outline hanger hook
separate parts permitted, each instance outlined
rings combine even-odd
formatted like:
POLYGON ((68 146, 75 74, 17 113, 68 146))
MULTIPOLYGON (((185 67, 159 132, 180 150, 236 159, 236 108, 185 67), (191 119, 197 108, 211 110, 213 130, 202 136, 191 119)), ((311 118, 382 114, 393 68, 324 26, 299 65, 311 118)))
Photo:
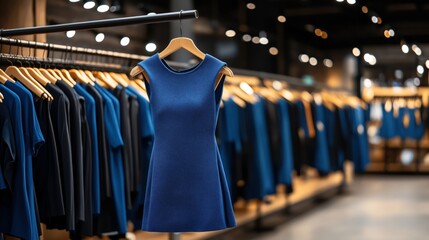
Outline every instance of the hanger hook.
POLYGON ((180 30, 180 37, 183 37, 182 30, 182 14, 183 10, 180 10, 179 15, 180 30))

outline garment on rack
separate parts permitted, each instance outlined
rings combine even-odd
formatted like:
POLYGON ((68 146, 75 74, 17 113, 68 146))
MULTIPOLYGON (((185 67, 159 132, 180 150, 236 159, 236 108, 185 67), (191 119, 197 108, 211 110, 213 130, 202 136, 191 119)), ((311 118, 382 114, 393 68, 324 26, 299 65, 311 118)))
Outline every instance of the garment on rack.
POLYGON ((398 136, 397 129, 397 127, 395 123, 394 110, 391 102, 386 102, 382 105, 381 109, 382 113, 382 119, 381 117, 382 123, 380 129, 380 137, 387 139, 389 139, 394 138, 398 136))
MULTIPOLYGON (((104 115, 108 147, 109 163, 110 175, 111 179, 110 182, 112 189, 112 193, 114 208, 111 210, 111 204, 106 205, 104 209, 106 212, 110 212, 115 214, 112 219, 101 219, 101 221, 115 221, 116 223, 107 224, 108 228, 111 227, 115 230, 117 230, 119 234, 124 234, 127 230, 125 196, 125 191, 124 172, 122 160, 122 154, 123 140, 120 131, 120 123, 119 118, 120 116, 119 101, 105 89, 100 86, 96 83, 95 87, 103 98, 104 104, 104 115)), ((103 228, 102 232, 108 230, 103 228)))
POLYGON ((279 127, 281 152, 279 166, 277 172, 277 181, 282 184, 285 184, 287 193, 293 193, 292 177, 292 173, 294 168, 294 159, 293 161, 294 151, 292 138, 292 134, 290 130, 291 126, 290 121, 290 112, 289 114, 290 104, 286 100, 280 99, 277 104, 277 109, 279 113, 278 117, 279 117, 280 126, 279 127))
POLYGON ((13 166, 8 166, 6 170, 12 170, 12 167, 16 169, 14 173, 12 191, 1 191, 2 199, 6 201, 0 203, 0 232, 21 238, 28 239, 39 239, 39 230, 36 213, 34 190, 32 178, 32 156, 37 153, 38 148, 43 144, 44 140, 40 133, 40 128, 35 126, 37 122, 37 118, 35 118, 34 106, 31 104, 32 100, 31 94, 21 88, 20 84, 8 81, 5 85, 0 84, 0 90, 5 97, 4 104, 7 105, 11 121, 13 123, 13 129, 15 137, 16 157, 13 166))
POLYGON ((68 99, 60 88, 53 84, 49 84, 45 87, 53 97, 51 109, 52 124, 53 124, 55 138, 57 142, 57 153, 59 161, 61 180, 62 178, 62 189, 64 204, 65 214, 52 216, 46 219, 41 219, 42 222, 45 223, 48 229, 62 229, 75 230, 75 198, 73 166, 72 158, 70 125, 69 121, 70 109, 70 103, 68 99))
POLYGON ((223 85, 223 79, 215 90, 217 76, 224 63, 207 54, 199 64, 192 68, 182 71, 171 69, 164 60, 160 59, 158 53, 138 64, 146 71, 151 84, 146 84, 151 106, 155 133, 152 155, 150 164, 143 218, 142 229, 148 231, 173 232, 188 232, 217 230, 235 226, 235 221, 228 186, 214 135, 223 85), (158 216, 170 216, 162 219, 158 216))
POLYGON ((369 162, 369 146, 366 127, 365 125, 364 110, 360 107, 353 108, 351 106, 348 110, 348 117, 350 122, 351 130, 351 158, 354 164, 355 171, 360 172, 364 172, 369 162))
POLYGON ((315 143, 315 148, 314 161, 312 165, 318 170, 321 175, 327 175, 331 169, 328 150, 328 141, 326 128, 327 120, 325 116, 325 106, 320 102, 316 102, 312 104, 313 116, 315 127, 316 132, 315 143))
POLYGON ((244 190, 244 198, 248 200, 253 199, 258 199, 263 200, 268 195, 276 193, 273 170, 269 145, 268 131, 266 121, 265 104, 265 100, 260 97, 255 95, 258 100, 255 103, 246 105, 246 118, 249 123, 246 123, 250 144, 248 148, 253 150, 248 155, 247 173, 246 184, 244 190))

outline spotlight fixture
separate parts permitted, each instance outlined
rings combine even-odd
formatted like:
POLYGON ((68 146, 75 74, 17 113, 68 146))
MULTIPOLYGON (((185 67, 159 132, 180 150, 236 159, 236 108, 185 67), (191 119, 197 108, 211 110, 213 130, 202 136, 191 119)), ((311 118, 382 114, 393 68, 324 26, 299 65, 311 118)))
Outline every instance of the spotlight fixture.
POLYGON ((257 6, 253 3, 247 3, 246 7, 250 10, 254 10, 256 7, 257 6))
POLYGON ((252 39, 252 42, 255 44, 259 44, 260 38, 256 36, 255 35, 252 39))
POLYGON ((412 49, 418 57, 419 56, 422 54, 422 50, 415 44, 412 45, 412 49))
MULTIPOLYGON (((269 49, 269 53, 272 55, 277 55, 278 53, 278 49, 276 47, 272 47, 269 49)), ((427 61, 428 63, 429 61, 429 60, 427 61)))
POLYGON ((300 54, 299 56, 299 60, 304 63, 307 63, 309 60, 310 59, 308 55, 306 54, 300 54))
POLYGON ((333 61, 330 59, 325 59, 324 58, 323 63, 326 67, 331 68, 333 67, 333 61))
POLYGON ((355 48, 352 49, 352 52, 355 57, 356 57, 360 56, 361 52, 360 53, 360 49, 355 47, 355 48))
POLYGON ((268 38, 264 37, 262 37, 259 39, 259 43, 263 45, 267 45, 269 42, 268 38))
POLYGON ((229 37, 234 37, 236 34, 237 33, 233 30, 227 30, 225 33, 226 36, 229 37))
POLYGON ((125 46, 129 45, 130 41, 130 38, 128 37, 123 37, 122 39, 121 37, 120 44, 121 46, 125 46))
POLYGON ((98 33, 95 37, 96 42, 101 42, 105 39, 105 35, 102 33, 98 33))
POLYGON ((67 39, 68 38, 73 38, 75 36, 76 32, 75 30, 70 30, 66 32, 67 39))
POLYGON ((242 38, 244 42, 250 42, 252 39, 252 37, 248 34, 244 34, 242 38))
POLYGON ((279 15, 277 18, 278 22, 282 23, 286 22, 286 17, 282 15, 279 15))
POLYGON ((145 47, 146 51, 150 52, 154 52, 157 48, 156 44, 151 42, 151 43, 146 44, 146 45, 145 47))
POLYGON ((402 52, 406 54, 407 53, 409 52, 409 48, 404 42, 401 47, 402 52))
POLYGON ((99 0, 98 3, 97 11, 103 13, 109 11, 110 8, 108 0, 99 0))
POLYGON ((425 62, 426 68, 428 68, 429 70, 429 60, 425 60, 427 61, 425 62))
POLYGON ((417 73, 421 75, 424 73, 424 69, 422 65, 418 65, 417 68, 417 73))
POLYGON ((79 2, 81 0, 69 0, 69 2, 76 3, 74 2, 79 2))
POLYGON ((96 0, 84 0, 84 3, 83 8, 86 9, 90 9, 94 8, 96 4, 95 1, 96 0))
POLYGON ((347 0, 347 3, 351 5, 354 5, 356 2, 356 0, 347 0))
POLYGON ((363 5, 361 9, 363 13, 367 14, 368 12, 368 7, 364 6, 363 5))
POLYGON ((311 57, 309 60, 310 65, 315 66, 316 66, 318 62, 316 58, 315 57, 311 57))

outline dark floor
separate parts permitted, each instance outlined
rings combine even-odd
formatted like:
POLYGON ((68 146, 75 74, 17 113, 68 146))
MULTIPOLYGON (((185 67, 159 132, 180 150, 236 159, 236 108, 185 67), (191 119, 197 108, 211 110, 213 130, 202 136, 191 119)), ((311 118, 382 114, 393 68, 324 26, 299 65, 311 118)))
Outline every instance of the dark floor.
POLYGON ((327 201, 318 204, 294 216, 277 226, 276 230, 264 233, 255 233, 249 229, 233 232, 228 236, 223 236, 218 239, 287 240, 418 240, 429 239, 429 176, 375 176, 371 175, 357 178, 347 193, 342 195, 331 198, 327 201))

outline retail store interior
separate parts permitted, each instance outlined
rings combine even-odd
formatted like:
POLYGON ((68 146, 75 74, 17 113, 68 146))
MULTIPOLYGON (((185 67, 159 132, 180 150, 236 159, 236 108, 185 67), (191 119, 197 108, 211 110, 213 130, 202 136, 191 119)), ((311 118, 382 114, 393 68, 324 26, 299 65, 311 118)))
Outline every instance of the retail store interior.
POLYGON ((153 240, 332 240, 421 240, 429 238, 429 110, 429 1, 418 0, 134 0, 14 0, 0 3, 0 239, 108 239, 153 240))

